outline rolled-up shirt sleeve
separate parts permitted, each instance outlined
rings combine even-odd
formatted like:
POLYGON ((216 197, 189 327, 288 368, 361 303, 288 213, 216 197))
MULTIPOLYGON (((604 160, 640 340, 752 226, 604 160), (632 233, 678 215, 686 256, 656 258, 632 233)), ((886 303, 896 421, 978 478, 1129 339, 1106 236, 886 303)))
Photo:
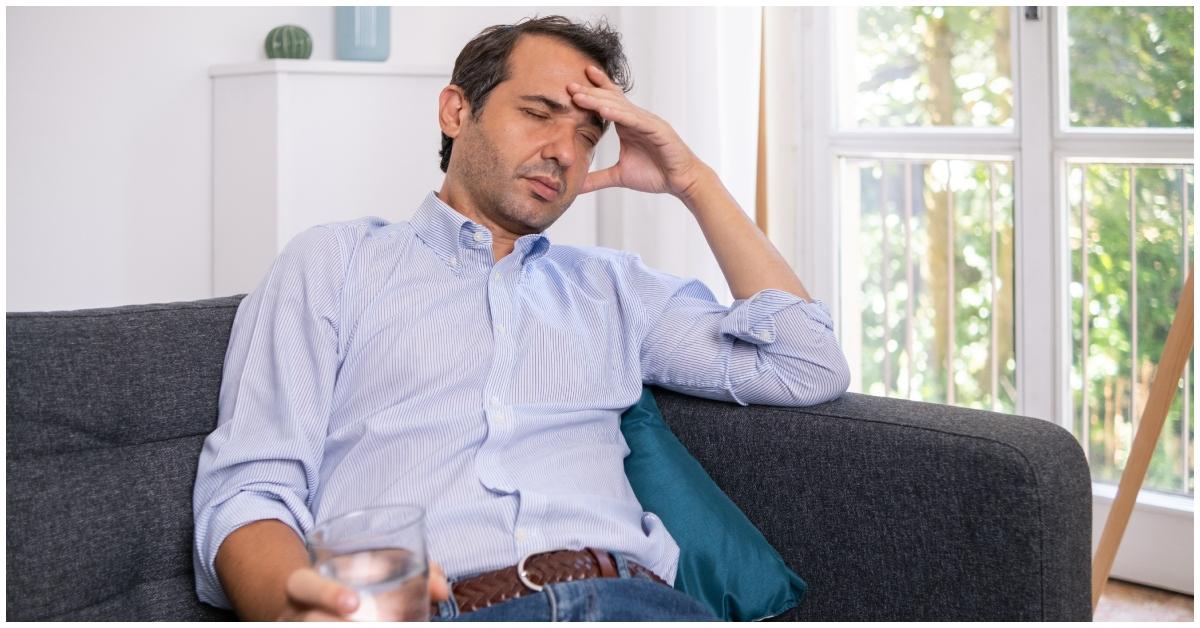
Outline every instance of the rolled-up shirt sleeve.
POLYGON ((629 285, 636 292, 646 327, 640 350, 643 381, 691 395, 740 403, 797 406, 818 404, 841 396, 849 386, 849 370, 834 331, 833 322, 825 305, 818 300, 808 301, 786 292, 768 288, 726 307, 718 303, 710 290, 698 281, 681 278, 646 267, 636 255, 626 259, 629 285))
POLYGON ((215 572, 214 561, 221 543, 236 529, 257 520, 278 519, 301 536, 312 527, 311 500, 316 490, 339 358, 339 302, 344 273, 345 244, 334 229, 318 226, 299 235, 286 246, 261 284, 239 304, 227 349, 219 398, 218 426, 203 443, 194 491, 194 562, 198 598, 206 603, 225 608, 231 608, 215 572))

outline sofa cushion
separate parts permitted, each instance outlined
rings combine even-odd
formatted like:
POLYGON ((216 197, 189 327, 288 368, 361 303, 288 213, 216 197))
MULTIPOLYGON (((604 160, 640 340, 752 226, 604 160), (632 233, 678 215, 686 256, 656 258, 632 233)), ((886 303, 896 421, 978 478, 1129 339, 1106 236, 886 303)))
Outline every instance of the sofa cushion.
POLYGON ((183 304, 136 306, 76 312, 9 314, 7 318, 7 618, 11 620, 129 619, 230 619, 230 613, 202 605, 196 597, 192 572, 192 490, 202 441, 215 426, 221 369, 232 320, 240 296, 183 304))
POLYGON ((625 459, 625 470, 634 491, 644 509, 657 515, 681 548, 675 588, 706 604, 716 616, 727 621, 753 621, 782 614, 799 603, 807 588, 806 583, 792 571, 759 531, 721 490, 666 426, 651 392, 647 387, 638 403, 624 413, 621 424, 622 433, 632 453, 625 459))

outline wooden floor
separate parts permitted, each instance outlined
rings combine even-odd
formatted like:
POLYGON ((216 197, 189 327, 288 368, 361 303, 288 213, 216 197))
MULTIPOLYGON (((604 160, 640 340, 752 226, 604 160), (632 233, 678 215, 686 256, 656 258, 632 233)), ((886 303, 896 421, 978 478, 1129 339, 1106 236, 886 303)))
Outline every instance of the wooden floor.
POLYGON ((1094 621, 1158 621, 1189 622, 1193 621, 1193 596, 1186 595, 1116 580, 1109 579, 1094 615, 1094 621))

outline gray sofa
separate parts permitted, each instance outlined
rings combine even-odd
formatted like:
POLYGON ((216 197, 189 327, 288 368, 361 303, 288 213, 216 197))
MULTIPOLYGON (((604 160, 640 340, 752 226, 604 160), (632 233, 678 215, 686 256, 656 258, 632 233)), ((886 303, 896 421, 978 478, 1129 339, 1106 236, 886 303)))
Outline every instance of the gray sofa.
MULTIPOLYGON (((654 391, 671 429, 811 587, 805 601, 781 620, 1090 620, 1091 493, 1088 468, 1079 446, 1065 430, 1035 419, 851 394, 833 402, 810 408, 743 407, 654 391)), ((201 444, 216 422, 218 389, 228 335, 240 296, 193 302, 52 313, 9 313, 7 319, 7 620, 199 620, 232 618, 229 613, 199 603, 193 591, 191 494, 201 444)))

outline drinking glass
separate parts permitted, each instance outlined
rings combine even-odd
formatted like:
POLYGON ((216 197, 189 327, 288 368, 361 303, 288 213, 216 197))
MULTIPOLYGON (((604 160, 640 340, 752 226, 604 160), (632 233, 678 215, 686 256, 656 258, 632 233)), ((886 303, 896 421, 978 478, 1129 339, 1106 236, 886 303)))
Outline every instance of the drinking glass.
POLYGON ((428 564, 425 546, 424 511, 420 507, 408 505, 387 505, 356 510, 318 523, 307 536, 307 547, 315 569, 320 575, 334 580, 356 591, 360 601, 359 608, 348 618, 360 621, 429 621, 428 564))

